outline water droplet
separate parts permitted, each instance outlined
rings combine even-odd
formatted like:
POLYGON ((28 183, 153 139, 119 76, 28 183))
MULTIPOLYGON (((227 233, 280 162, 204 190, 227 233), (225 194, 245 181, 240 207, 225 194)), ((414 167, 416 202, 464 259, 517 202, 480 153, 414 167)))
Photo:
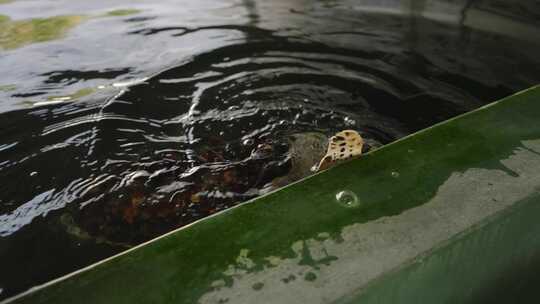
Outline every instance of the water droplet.
POLYGON ((30 176, 34 176, 38 174, 38 172, 34 171, 29 174, 30 176))
POLYGON ((336 194, 336 201, 341 205, 348 208, 355 208, 360 206, 359 200, 354 192, 348 190, 344 190, 339 192, 336 194))
POLYGON ((393 178, 398 178, 400 176, 399 172, 395 171, 393 171, 392 170, 391 175, 393 178))

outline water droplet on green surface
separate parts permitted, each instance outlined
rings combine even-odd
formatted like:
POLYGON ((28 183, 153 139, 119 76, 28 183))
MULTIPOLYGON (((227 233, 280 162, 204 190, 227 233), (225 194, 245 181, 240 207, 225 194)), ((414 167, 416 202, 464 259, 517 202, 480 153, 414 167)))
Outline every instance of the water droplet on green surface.
POLYGON ((348 190, 344 190, 339 192, 338 192, 335 197, 337 202, 341 205, 348 208, 352 208, 359 207, 360 203, 358 199, 356 194, 353 192, 348 190))

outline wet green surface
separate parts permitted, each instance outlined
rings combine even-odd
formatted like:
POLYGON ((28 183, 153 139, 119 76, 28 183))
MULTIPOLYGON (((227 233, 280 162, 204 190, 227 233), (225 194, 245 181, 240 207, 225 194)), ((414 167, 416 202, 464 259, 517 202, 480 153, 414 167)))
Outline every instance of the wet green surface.
POLYGON ((466 234, 456 236, 449 243, 418 259, 411 264, 372 283, 366 290, 355 295, 345 295, 339 303, 487 303, 536 303, 538 298, 537 286, 540 281, 540 226, 537 221, 540 210, 540 197, 536 194, 519 202, 504 212, 476 227, 472 227, 466 234))
POLYGON ((177 231, 20 298, 17 303, 209 303, 250 303, 254 301, 282 303, 303 303, 354 302, 360 299, 366 303, 418 303, 424 294, 429 303, 475 302, 486 300, 502 288, 522 293, 523 278, 532 275, 525 270, 534 269, 540 247, 540 225, 537 221, 540 183, 540 102, 540 87, 536 87, 389 145, 348 163, 334 168, 295 184, 177 231), (345 208, 336 201, 336 194, 347 190, 357 202, 354 208, 345 208))

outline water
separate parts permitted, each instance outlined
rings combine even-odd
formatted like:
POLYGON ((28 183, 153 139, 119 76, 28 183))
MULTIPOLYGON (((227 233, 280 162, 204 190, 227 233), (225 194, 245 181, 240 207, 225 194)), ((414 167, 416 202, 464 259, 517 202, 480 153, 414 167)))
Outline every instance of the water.
POLYGON ((0 201, 0 299, 9 296, 72 271, 175 228, 261 194, 276 177, 286 175, 291 169, 288 135, 301 132, 318 132, 330 135, 344 129, 358 129, 371 147, 382 145, 443 120, 471 110, 539 82, 540 73, 537 19, 540 11, 535 0, 507 8, 502 1, 463 2, 326 0, 320 1, 186 0, 180 5, 173 1, 114 1, 21 1, 0 2, 0 201))

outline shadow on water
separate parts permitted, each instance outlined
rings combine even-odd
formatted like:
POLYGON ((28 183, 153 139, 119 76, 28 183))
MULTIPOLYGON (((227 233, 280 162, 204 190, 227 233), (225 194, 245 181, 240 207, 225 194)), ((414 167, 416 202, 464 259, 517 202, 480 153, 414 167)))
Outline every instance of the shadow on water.
MULTIPOLYGON (((424 18, 430 13, 424 1, 398 2, 379 7, 372 1, 265 2, 246 0, 240 4, 223 1, 199 3, 188 0, 183 8, 165 2, 159 5, 149 3, 133 8, 108 7, 104 4, 86 4, 89 17, 61 35, 35 41, 10 39, 11 32, 0 32, 0 39, 7 50, 0 52, 0 68, 12 67, 13 72, 0 78, 0 156, 0 269, 0 298, 12 295, 118 252, 136 244, 263 193, 274 177, 286 175, 291 168, 287 136, 294 133, 317 132, 329 135, 344 129, 358 129, 372 147, 384 144, 537 83, 540 73, 536 55, 539 46, 523 40, 477 30, 467 15, 484 10, 466 1, 455 10, 462 27, 424 18), (256 157, 259 147, 270 147, 271 153, 264 158, 256 157), (28 65, 28 56, 37 56, 34 65, 28 65), (397 7, 398 14, 386 11, 397 7)), ((0 21, 14 24, 51 16, 21 16, 25 3, 2 4, 10 15, 0 21)), ((51 15, 67 16, 82 9, 76 4, 51 5, 51 15)))

